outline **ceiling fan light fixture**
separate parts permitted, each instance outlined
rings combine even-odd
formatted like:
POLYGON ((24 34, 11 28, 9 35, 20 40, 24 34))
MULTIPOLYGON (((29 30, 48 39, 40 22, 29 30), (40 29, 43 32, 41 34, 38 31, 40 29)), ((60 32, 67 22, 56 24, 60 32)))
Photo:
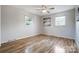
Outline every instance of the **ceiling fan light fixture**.
POLYGON ((42 13, 47 13, 47 10, 42 10, 42 13))

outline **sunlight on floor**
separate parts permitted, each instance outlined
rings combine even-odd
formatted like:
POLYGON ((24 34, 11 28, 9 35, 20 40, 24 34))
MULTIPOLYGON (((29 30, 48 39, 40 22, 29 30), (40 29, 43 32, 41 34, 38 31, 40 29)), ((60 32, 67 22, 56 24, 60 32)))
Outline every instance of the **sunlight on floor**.
POLYGON ((54 53, 65 53, 65 49, 61 47, 57 46, 55 47, 54 48, 54 53))
POLYGON ((32 53, 30 52, 37 52, 42 51, 47 52, 45 50, 50 47, 53 48, 52 51, 52 52, 57 53, 65 53, 65 49, 60 45, 55 45, 53 46, 50 40, 42 40, 42 41, 35 43, 27 47, 25 51, 25 52, 29 53, 28 52, 32 53), (42 50, 40 49, 43 48, 42 50), (45 47, 45 48, 44 49, 44 47, 45 47), (36 51, 33 51, 34 50, 36 51))

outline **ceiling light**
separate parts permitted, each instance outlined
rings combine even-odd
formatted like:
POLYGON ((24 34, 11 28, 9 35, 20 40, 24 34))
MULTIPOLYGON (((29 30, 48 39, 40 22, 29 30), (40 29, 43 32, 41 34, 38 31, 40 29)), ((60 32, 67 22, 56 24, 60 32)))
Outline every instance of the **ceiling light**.
POLYGON ((42 10, 42 13, 47 13, 47 10, 42 10))

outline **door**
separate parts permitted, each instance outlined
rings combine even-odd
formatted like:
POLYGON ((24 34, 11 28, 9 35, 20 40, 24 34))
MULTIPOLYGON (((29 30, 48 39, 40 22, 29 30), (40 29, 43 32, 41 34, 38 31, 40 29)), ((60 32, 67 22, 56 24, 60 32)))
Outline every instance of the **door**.
POLYGON ((79 21, 77 21, 76 24, 76 37, 79 42, 79 21))

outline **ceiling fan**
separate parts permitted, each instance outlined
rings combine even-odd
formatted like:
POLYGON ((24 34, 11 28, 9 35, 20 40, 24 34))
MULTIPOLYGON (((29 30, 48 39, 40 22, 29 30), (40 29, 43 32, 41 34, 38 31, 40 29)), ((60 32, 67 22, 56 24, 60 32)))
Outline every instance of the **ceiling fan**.
POLYGON ((50 10, 56 9, 54 7, 50 7, 50 9, 48 6, 44 5, 42 5, 41 8, 36 8, 36 10, 38 10, 42 12, 43 13, 50 13, 50 10))

